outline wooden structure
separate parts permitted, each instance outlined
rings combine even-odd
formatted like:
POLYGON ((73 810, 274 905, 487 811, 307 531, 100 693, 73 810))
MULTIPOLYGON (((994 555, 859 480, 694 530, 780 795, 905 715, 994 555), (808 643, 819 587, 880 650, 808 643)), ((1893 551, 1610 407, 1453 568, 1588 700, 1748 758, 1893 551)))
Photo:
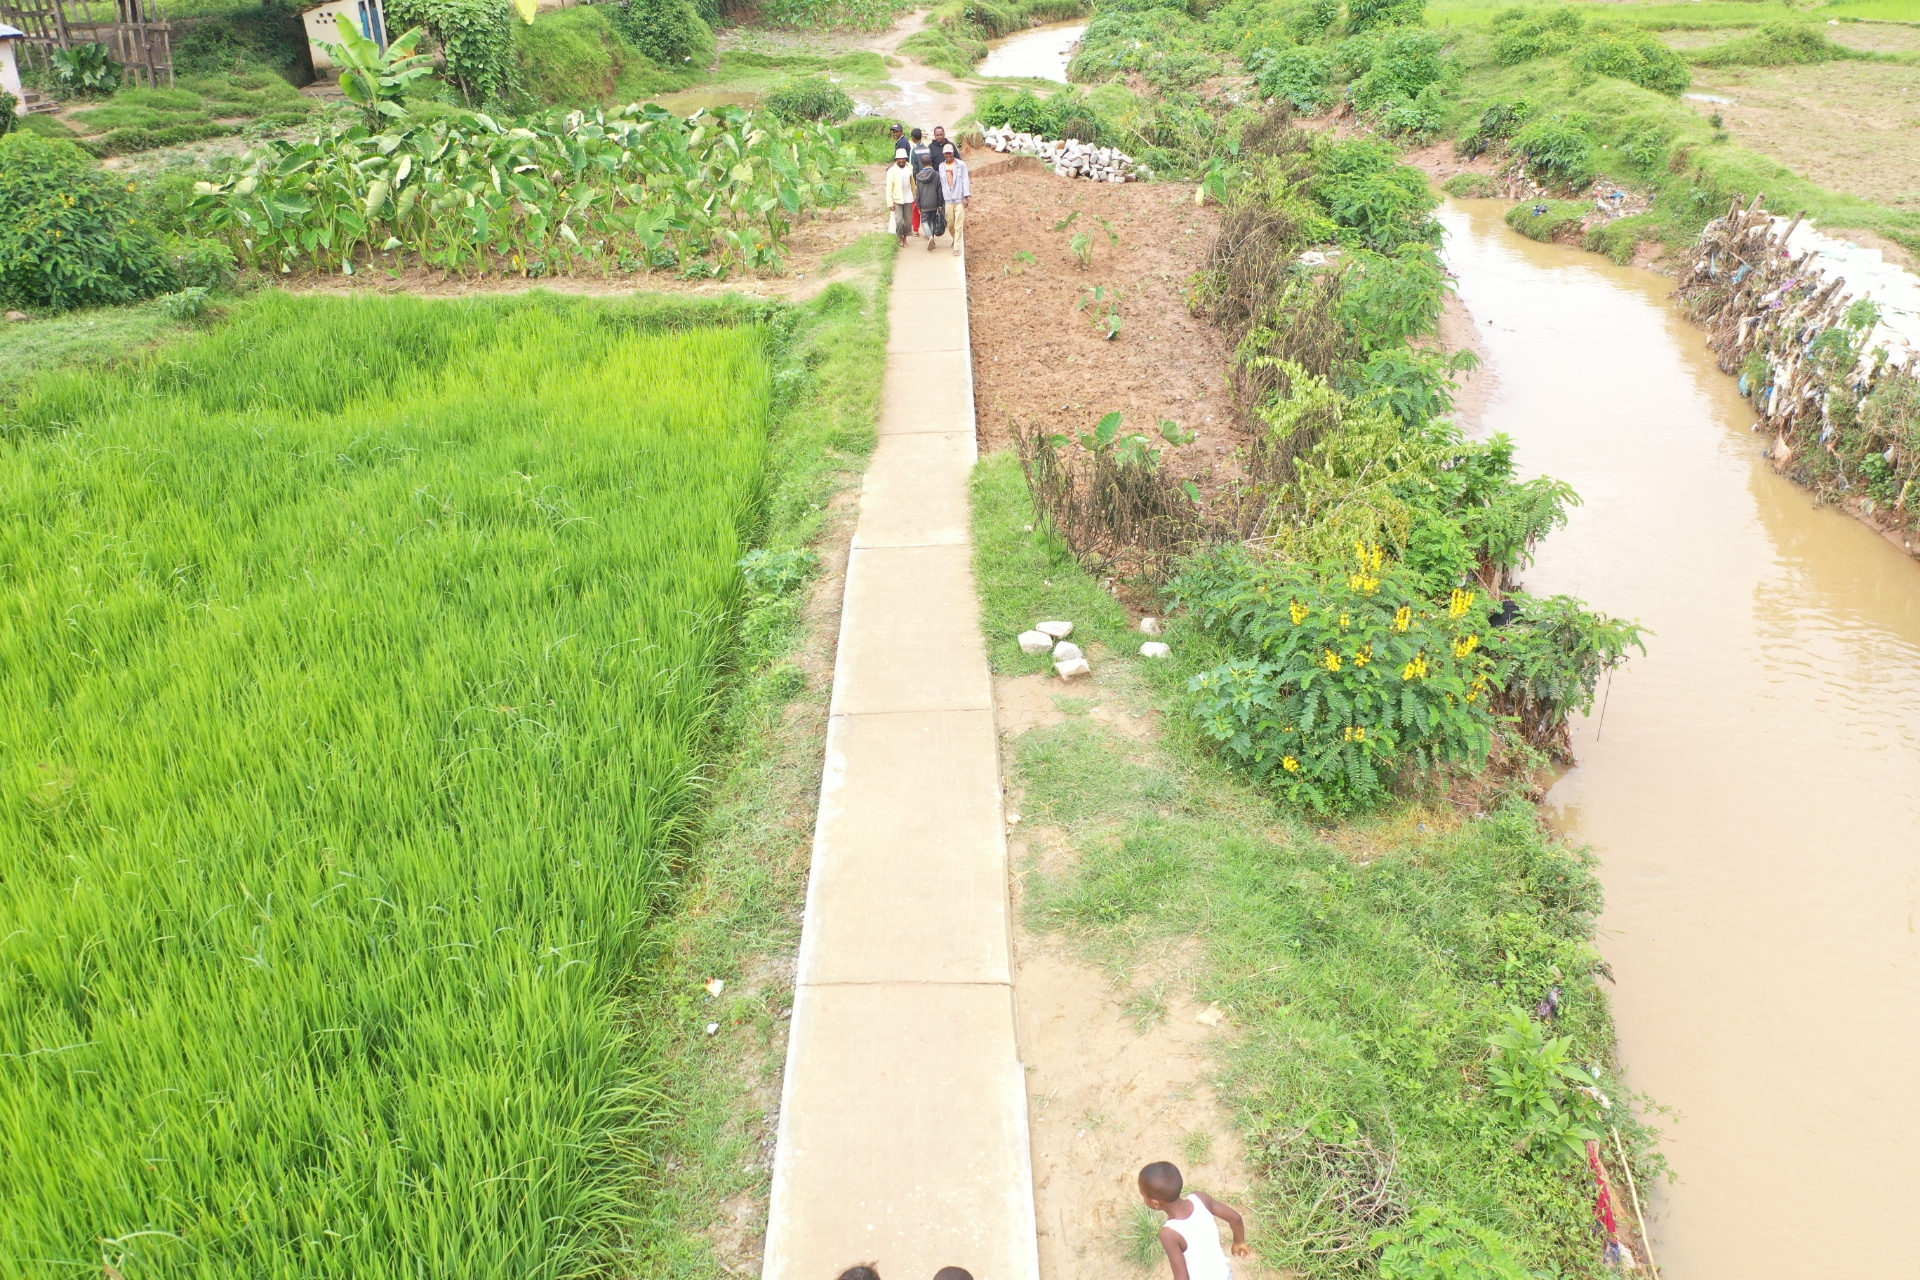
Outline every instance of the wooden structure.
POLYGON ((25 63, 37 62, 43 71, 50 71, 53 51, 89 44, 105 45, 111 60, 121 65, 125 76, 152 89, 174 83, 170 23, 145 0, 4 0, 0 0, 0 22, 19 28, 26 37, 19 42, 25 63))

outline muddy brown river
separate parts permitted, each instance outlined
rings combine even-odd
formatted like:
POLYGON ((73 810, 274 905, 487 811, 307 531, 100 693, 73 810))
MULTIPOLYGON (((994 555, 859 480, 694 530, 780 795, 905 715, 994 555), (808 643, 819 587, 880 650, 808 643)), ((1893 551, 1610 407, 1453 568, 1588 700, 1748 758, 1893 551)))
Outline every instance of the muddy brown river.
POLYGON ((1618 981, 1612 993, 1628 1083, 1672 1113, 1655 1119, 1677 1180, 1656 1192, 1658 1259, 1670 1280, 1784 1280, 1788 1277, 1912 1274, 1920 1179, 1920 566, 1862 524, 1826 508, 1770 470, 1732 379, 1717 370, 1699 332, 1665 301, 1673 282, 1568 247, 1534 244, 1503 226, 1504 201, 1453 201, 1444 208, 1448 258, 1497 382, 1478 426, 1514 437, 1524 469, 1569 480, 1586 500, 1523 576, 1529 591, 1570 594, 1650 627, 1649 654, 1614 677, 1606 703, 1573 732, 1578 763, 1547 797, 1552 820, 1599 851, 1608 902, 1599 943, 1618 981))

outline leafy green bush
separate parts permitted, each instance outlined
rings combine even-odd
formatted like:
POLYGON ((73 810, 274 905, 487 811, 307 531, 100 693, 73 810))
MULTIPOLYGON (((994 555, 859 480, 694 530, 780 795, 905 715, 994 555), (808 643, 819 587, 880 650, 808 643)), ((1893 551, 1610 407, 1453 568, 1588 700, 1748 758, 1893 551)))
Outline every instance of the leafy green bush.
POLYGON ((762 101, 767 110, 786 123, 793 124, 809 121, 832 123, 843 120, 852 114, 854 105, 851 97, 825 76, 815 76, 790 82, 766 94, 762 101))
POLYGON ((1389 136, 1409 138, 1419 145, 1428 142, 1440 131, 1443 121, 1443 104, 1436 87, 1430 85, 1413 100, 1395 103, 1380 113, 1382 129, 1389 136))
POLYGON ((84 97, 106 96, 119 88, 122 78, 122 68, 112 61, 108 46, 96 43, 87 43, 53 50, 50 60, 54 76, 63 92, 84 97))
POLYGON ((1506 186, 1492 175, 1473 172, 1461 172, 1448 179, 1441 187, 1445 194, 1458 198, 1475 199, 1496 198, 1505 194, 1506 186))
POLYGON ((1493 48, 1495 60, 1503 65, 1513 65, 1540 57, 1559 55, 1573 48, 1584 26, 1582 17, 1570 7, 1544 10, 1515 7, 1504 11, 1495 17, 1492 28, 1495 33, 1493 48))
POLYGON ((1815 26, 1795 24, 1768 24, 1754 34, 1695 51, 1690 55, 1693 64, 1712 67, 1737 66, 1780 66, 1862 58, 1866 55, 1833 41, 1815 26))
POLYGON ((613 8, 613 23, 632 45, 660 66, 668 68, 700 68, 710 63, 716 48, 712 29, 703 21, 690 0, 624 0, 613 8))
POLYGON ((1403 772, 1483 762, 1491 744, 1491 660, 1480 651, 1488 627, 1485 603, 1477 592, 1455 591, 1444 609, 1431 608, 1400 566, 1386 564, 1379 549, 1361 546, 1348 569, 1259 562, 1238 548, 1200 554, 1171 585, 1170 592, 1204 630, 1221 632, 1239 656, 1191 678, 1188 689, 1201 731, 1257 777, 1273 780, 1290 801, 1318 812, 1345 811, 1378 803, 1403 772))
POLYGON ((1474 158, 1494 147, 1509 140, 1531 115, 1532 108, 1527 99, 1517 99, 1510 101, 1497 101, 1484 108, 1470 131, 1462 134, 1456 144, 1456 152, 1464 158, 1474 158))
POLYGON ((16 120, 16 110, 20 101, 10 93, 0 90, 0 136, 4 136, 12 131, 16 120))
POLYGON ((443 76, 458 90, 467 106, 476 107, 509 101, 518 93, 513 10, 510 0, 389 0, 386 15, 389 28, 408 29, 419 26, 444 56, 443 76))
POLYGON ((1393 1228, 1376 1232, 1369 1240, 1370 1247, 1381 1250, 1378 1266, 1380 1280, 1532 1280, 1532 1275, 1513 1254, 1512 1247, 1496 1232, 1461 1217, 1433 1207, 1423 1207, 1393 1228))
POLYGON ((1361 110, 1374 110, 1415 99, 1429 86, 1444 84, 1456 76, 1458 71, 1445 53, 1445 40, 1439 33, 1419 28, 1405 28, 1385 32, 1358 43, 1364 50, 1365 71, 1349 86, 1348 95, 1361 110))
POLYGON ((237 270, 236 258, 228 247, 216 240, 179 235, 171 235, 166 238, 165 249, 174 282, 185 288, 219 289, 233 283, 237 270))
POLYGON ((1260 91, 1265 97, 1284 101, 1301 111, 1317 110, 1332 103, 1336 95, 1332 87, 1333 57, 1329 50, 1318 46, 1298 45, 1279 50, 1261 49, 1250 57, 1247 67, 1255 73, 1260 91))
POLYGON ((1326 145, 1316 152, 1311 194, 1324 205, 1338 226, 1350 230, 1358 243, 1382 252, 1391 252, 1403 244, 1416 241, 1438 245, 1440 231, 1431 214, 1438 203, 1421 172, 1399 162, 1398 155, 1390 144, 1378 140, 1358 139, 1326 145))
POLYGON ((1068 80, 1078 83, 1095 83, 1135 72, 1161 91, 1186 89, 1222 72, 1224 65, 1201 45, 1201 27, 1182 9, 1155 5, 1138 9, 1103 7, 1090 22, 1068 69, 1068 80))
POLYGON ((1404 26, 1416 26, 1424 20, 1425 0, 1347 0, 1347 29, 1356 32, 1368 31, 1377 28, 1404 26))
POLYGON ((57 309, 133 301, 166 290, 173 282, 158 234, 136 198, 134 186, 94 169, 91 156, 73 144, 16 132, 0 138, 0 208, 8 212, 0 221, 0 304, 57 309))
POLYGON ((312 79, 308 38, 297 9, 285 0, 262 0, 187 20, 174 20, 173 66, 177 77, 214 76, 224 77, 265 74, 287 86, 304 84, 312 79))
POLYGON ((1111 132, 1084 91, 1063 89, 1043 99, 1029 90, 995 87, 978 92, 975 99, 975 115, 982 125, 1007 127, 1056 139, 1070 137, 1082 142, 1105 143, 1111 141, 1111 132))
POLYGON ((1592 144, 1586 132, 1576 124, 1560 116, 1531 119, 1513 138, 1512 148, 1526 159, 1529 170, 1538 178, 1561 183, 1573 190, 1582 189, 1591 182, 1593 174, 1591 162, 1592 144))
POLYGON ((1690 82, 1691 74, 1682 57, 1656 35, 1648 31, 1631 30, 1616 32, 1595 32, 1572 55, 1570 62, 1575 69, 1625 80, 1660 93, 1675 96, 1684 91, 1690 82))

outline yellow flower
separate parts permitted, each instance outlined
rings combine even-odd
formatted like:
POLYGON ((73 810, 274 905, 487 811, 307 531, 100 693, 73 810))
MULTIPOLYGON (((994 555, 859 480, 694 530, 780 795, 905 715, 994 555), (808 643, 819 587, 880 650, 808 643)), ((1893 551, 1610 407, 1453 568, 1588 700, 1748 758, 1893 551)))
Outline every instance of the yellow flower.
POLYGON ((1369 644, 1361 648, 1354 658, 1355 667, 1365 667, 1372 659, 1372 646, 1369 644))
POLYGON ((1426 678, 1429 674, 1429 668, 1423 652, 1418 652, 1414 658, 1402 668, 1402 680, 1409 681, 1426 678))
POLYGON ((1283 768, 1289 772, 1297 772, 1301 768, 1300 763, 1296 757, 1290 755, 1283 757, 1282 764, 1283 768))
POLYGON ((1331 672, 1339 672, 1342 667, 1342 661, 1338 653, 1331 649, 1326 649, 1324 653, 1324 660, 1327 670, 1331 672))
POLYGON ((1344 628, 1350 625, 1350 613, 1343 612, 1339 615, 1338 622, 1340 627, 1344 628))
POLYGON ((1410 606, 1403 606, 1396 611, 1393 627, 1395 631, 1404 633, 1410 628, 1412 620, 1412 611, 1410 606))
POLYGON ((1450 616, 1457 618, 1464 615, 1473 604, 1475 597, 1473 592, 1455 589, 1451 596, 1449 611, 1450 616))
POLYGON ((1344 732, 1345 740, 1351 742, 1364 742, 1366 731, 1364 726, 1350 726, 1344 732))
POLYGON ((1295 626, 1301 623, 1310 615, 1310 609, 1295 599, 1290 604, 1289 615, 1295 626))
POLYGON ((1479 642, 1477 636, 1469 635, 1454 641, 1453 650, 1455 658, 1467 658, 1478 646, 1479 642))

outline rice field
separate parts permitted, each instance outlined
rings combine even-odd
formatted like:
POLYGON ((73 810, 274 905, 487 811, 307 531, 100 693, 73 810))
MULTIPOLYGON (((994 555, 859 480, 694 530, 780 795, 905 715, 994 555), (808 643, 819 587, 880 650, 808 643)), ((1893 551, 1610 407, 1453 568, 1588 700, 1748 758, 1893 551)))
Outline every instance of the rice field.
POLYGON ((0 1178, 0 1277, 565 1277, 619 1254, 641 1171, 629 1148, 657 1115, 647 1027, 622 1018, 622 994, 647 981, 649 916, 671 876, 675 833, 697 791, 712 685, 766 468, 770 384, 761 325, 662 332, 634 307, 555 300, 314 300, 265 294, 232 322, 118 372, 45 376, 0 414, 0 1178))

